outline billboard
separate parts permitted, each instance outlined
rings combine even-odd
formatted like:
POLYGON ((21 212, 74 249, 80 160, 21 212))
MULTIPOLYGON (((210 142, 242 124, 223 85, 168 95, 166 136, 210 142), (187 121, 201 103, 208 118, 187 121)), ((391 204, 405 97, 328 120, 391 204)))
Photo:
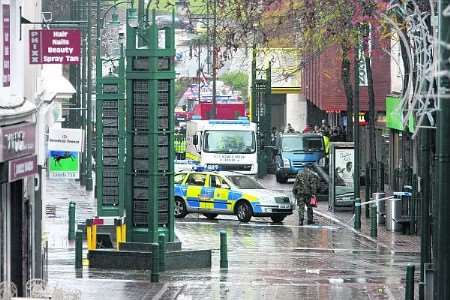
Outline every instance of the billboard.
POLYGON ((54 128, 50 128, 49 131, 48 150, 61 151, 78 152, 82 152, 82 129, 54 128))
POLYGON ((56 178, 79 179, 79 168, 80 164, 79 159, 79 152, 63 151, 50 151, 49 154, 48 164, 49 176, 51 178, 56 178))
POLYGON ((29 30, 30 50, 29 56, 30 58, 30 64, 79 64, 81 53, 80 49, 81 43, 81 34, 79 29, 44 29, 40 30, 29 30))
POLYGON ((330 148, 330 157, 329 172, 330 176, 329 187, 329 206, 333 211, 337 208, 344 208, 342 207, 352 208, 354 201, 354 148, 353 143, 341 142, 337 143, 331 143, 330 148))

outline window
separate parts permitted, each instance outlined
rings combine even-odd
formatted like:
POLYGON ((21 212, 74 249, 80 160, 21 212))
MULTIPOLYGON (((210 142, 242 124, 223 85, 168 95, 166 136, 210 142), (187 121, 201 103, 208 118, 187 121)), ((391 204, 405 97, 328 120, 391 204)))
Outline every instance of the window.
POLYGON ((180 174, 178 174, 174 176, 174 183, 177 184, 181 184, 186 176, 186 174, 184 173, 180 174))
POLYGON ((219 188, 221 188, 223 183, 225 183, 221 177, 212 175, 210 177, 210 187, 219 188))
POLYGON ((250 177, 242 175, 234 175, 226 177, 237 187, 243 189, 264 189, 264 187, 256 181, 250 177))
POLYGON ((205 152, 216 153, 245 154, 254 153, 256 150, 256 145, 254 133, 253 131, 227 131, 206 131, 204 137, 204 144, 205 142, 204 150, 205 152))
POLYGON ((186 182, 187 185, 202 186, 204 186, 206 181, 206 174, 197 173, 193 173, 191 174, 190 174, 186 182))

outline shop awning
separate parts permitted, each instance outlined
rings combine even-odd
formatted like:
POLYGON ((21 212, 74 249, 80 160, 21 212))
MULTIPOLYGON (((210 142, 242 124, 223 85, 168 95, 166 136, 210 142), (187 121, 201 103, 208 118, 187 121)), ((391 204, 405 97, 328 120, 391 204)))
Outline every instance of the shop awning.
POLYGON ((62 100, 66 99, 70 99, 74 93, 76 93, 75 89, 68 79, 65 78, 62 74, 62 67, 59 65, 45 65, 42 72, 41 79, 42 81, 40 97, 42 101, 49 102, 53 100, 61 99, 62 100))

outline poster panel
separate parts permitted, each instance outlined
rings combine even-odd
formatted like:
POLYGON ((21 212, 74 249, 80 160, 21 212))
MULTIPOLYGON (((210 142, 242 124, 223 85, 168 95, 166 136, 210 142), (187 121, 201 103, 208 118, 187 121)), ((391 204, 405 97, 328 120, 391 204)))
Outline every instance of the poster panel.
POLYGON ((354 184, 353 176, 354 172, 354 148, 335 148, 334 169, 334 177, 335 199, 335 203, 353 200, 354 184))
POLYGON ((48 164, 49 176, 50 178, 79 179, 79 168, 80 164, 79 157, 79 152, 61 151, 50 151, 49 154, 48 164))

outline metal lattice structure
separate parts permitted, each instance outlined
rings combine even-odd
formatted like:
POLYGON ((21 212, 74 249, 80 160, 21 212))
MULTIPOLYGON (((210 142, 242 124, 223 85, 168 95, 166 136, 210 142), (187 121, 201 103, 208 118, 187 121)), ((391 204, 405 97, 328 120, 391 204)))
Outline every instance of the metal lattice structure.
POLYGON ((256 55, 256 50, 254 50, 252 68, 252 121, 257 124, 257 134, 258 156, 258 171, 257 176, 261 178, 268 174, 269 161, 271 158, 271 149, 267 147, 271 145, 271 106, 269 103, 269 99, 271 92, 271 64, 266 70, 261 70, 257 68, 256 55))
POLYGON ((121 56, 119 59, 119 67, 116 73, 111 73, 99 80, 97 84, 99 84, 96 101, 97 116, 96 125, 97 133, 96 157, 97 207, 97 215, 103 217, 107 216, 124 217, 125 187, 125 81, 125 77, 123 49, 121 49, 121 56))
MULTIPOLYGON (((387 14, 381 16, 392 28, 404 45, 410 45, 406 50, 406 54, 408 59, 407 63, 409 67, 408 81, 405 93, 402 98, 403 125, 407 125, 411 120, 411 118, 415 118, 414 137, 422 126, 424 119, 428 118, 430 126, 435 129, 435 121, 432 114, 439 110, 438 96, 435 92, 435 82, 441 76, 448 76, 448 71, 441 73, 438 72, 437 48, 440 42, 437 36, 437 18, 436 14, 435 1, 429 1, 427 6, 430 7, 430 11, 422 11, 420 5, 415 1, 410 0, 406 1, 391 0, 387 14), (403 24, 399 24, 392 15, 402 16, 403 24), (428 20, 431 20, 431 27, 427 24, 428 20), (402 28, 407 28, 405 35, 402 28)), ((402 74, 403 78, 407 74, 402 74)))
POLYGON ((174 62, 175 50, 174 27, 158 28, 153 13, 153 23, 147 28, 134 28, 127 25, 127 46, 126 50, 127 64, 126 76, 127 84, 127 183, 126 194, 128 198, 126 203, 127 219, 127 241, 134 242, 158 242, 158 232, 165 231, 169 242, 174 241, 173 185, 174 165, 174 104, 175 77, 174 62), (158 43, 162 36, 166 40, 162 43, 158 43))

